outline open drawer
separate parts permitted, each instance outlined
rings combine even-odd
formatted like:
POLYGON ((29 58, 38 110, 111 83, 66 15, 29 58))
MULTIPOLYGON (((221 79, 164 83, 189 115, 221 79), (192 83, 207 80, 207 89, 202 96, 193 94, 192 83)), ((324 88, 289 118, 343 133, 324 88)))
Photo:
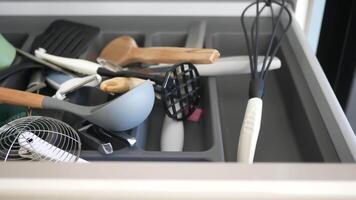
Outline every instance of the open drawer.
MULTIPOLYGON (((350 164, 340 164, 344 162, 356 162, 356 138, 318 62, 306 42, 297 22, 294 20, 277 56, 283 61, 281 69, 269 72, 267 79, 261 130, 256 150, 255 165, 243 165, 235 163, 238 138, 247 100, 249 77, 245 75, 234 75, 203 78, 203 117, 199 123, 185 123, 185 144, 183 152, 163 152, 159 151, 160 127, 164 117, 162 109, 157 105, 146 122, 131 132, 137 139, 137 145, 116 150, 110 155, 103 155, 92 149, 84 147, 81 157, 93 162, 87 165, 76 164, 56 165, 45 163, 12 163, 0 164, 0 177, 4 177, 0 187, 4 186, 5 192, 0 194, 11 196, 12 189, 27 190, 40 197, 44 197, 49 194, 68 198, 70 194, 64 190, 70 188, 78 192, 78 196, 103 198, 108 197, 165 199, 177 194, 176 198, 202 197, 214 199, 223 197, 232 198, 242 195, 242 197, 255 197, 253 191, 262 191, 269 194, 258 198, 288 198, 307 197, 309 184, 316 184, 316 187, 332 187, 336 185, 307 181, 337 180, 346 185, 337 192, 322 190, 311 194, 335 199, 350 187, 349 183, 354 183, 356 167, 350 164), (294 192, 278 193, 278 188, 295 187, 301 195, 294 192), (31 184, 43 178, 47 180, 44 184, 31 184), (142 188, 134 185, 140 183, 146 193, 138 196, 142 188), (154 192, 149 192, 150 186, 160 188, 154 192), (249 185, 246 180, 255 180, 255 185, 249 185), (59 188, 55 188, 55 183, 62 184, 59 188), (158 161, 153 163, 146 163, 146 161, 158 161), (257 190, 248 190, 252 186, 257 190), (311 161, 315 164, 305 164, 311 161), (16 184, 20 179, 21 185, 16 184), (306 185, 299 187, 302 182, 306 185), (197 188, 192 192, 191 187, 197 188)), ((57 19, 66 19, 100 27, 101 32, 91 47, 82 57, 92 60, 108 41, 120 35, 132 35, 140 46, 184 46, 188 40, 203 40, 206 47, 219 49, 222 57, 247 54, 239 16, 249 1, 236 2, 230 1, 216 5, 231 5, 224 14, 216 15, 204 13, 199 16, 175 16, 166 10, 163 14, 155 14, 142 10, 146 6, 151 7, 160 3, 169 10, 186 4, 179 2, 161 3, 133 2, 139 9, 128 11, 119 10, 126 14, 118 14, 109 7, 122 6, 129 9, 130 2, 108 2, 104 3, 82 2, 72 3, 73 11, 64 10, 67 4, 63 2, 53 3, 58 9, 41 10, 47 5, 41 1, 33 3, 38 7, 32 7, 23 13, 19 11, 7 12, 0 17, 0 31, 13 43, 26 50, 36 35, 44 30, 49 23, 57 19), (206 29, 198 29, 194 32, 194 27, 206 25, 206 29), (234 15, 228 16, 237 5, 234 15), (99 6, 107 12, 102 13, 99 6), (32 16, 36 10, 38 16, 32 16), (79 9, 78 4, 84 8, 79 9)), ((201 8, 211 8, 211 2, 198 1, 191 4, 194 11, 194 5, 201 4, 201 8)), ((22 3, 0 3, 0 11, 22 3)), ((263 26, 262 45, 269 38, 268 28, 263 26)), ((342 199, 355 197, 355 191, 348 191, 350 195, 342 199)), ((263 16, 263 23, 271 22, 268 16, 263 16)), ((183 11, 177 10, 176 15, 184 15, 183 11)))

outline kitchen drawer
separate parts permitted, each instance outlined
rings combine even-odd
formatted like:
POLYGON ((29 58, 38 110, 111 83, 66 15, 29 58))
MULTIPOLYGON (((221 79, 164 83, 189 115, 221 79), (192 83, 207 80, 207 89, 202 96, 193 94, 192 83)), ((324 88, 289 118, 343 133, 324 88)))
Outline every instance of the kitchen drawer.
MULTIPOLYGON (((247 180, 256 180, 256 185, 250 185, 258 191, 263 191, 277 198, 298 198, 294 192, 279 194, 276 188, 293 187, 300 189, 302 197, 307 197, 309 181, 340 181, 345 187, 339 189, 340 193, 329 191, 315 191, 315 195, 336 199, 338 195, 350 188, 349 183, 354 183, 356 166, 342 163, 355 163, 356 155, 356 138, 317 60, 307 44, 302 32, 294 19, 278 54, 282 62, 281 69, 269 72, 267 80, 261 129, 256 151, 255 165, 244 165, 236 163, 236 149, 248 95, 249 76, 243 75, 203 78, 203 104, 204 114, 200 123, 196 124, 185 123, 185 146, 183 152, 159 152, 160 123, 165 115, 158 105, 146 122, 131 132, 138 140, 136 147, 120 149, 110 156, 104 156, 93 150, 84 148, 81 156, 90 161, 107 161, 105 162, 93 162, 87 165, 74 164, 58 165, 43 163, 12 163, 0 164, 0 177, 4 177, 3 185, 10 196, 11 188, 21 188, 25 190, 25 186, 17 186, 15 179, 32 185, 26 189, 41 197, 41 184, 35 184, 38 178, 44 178, 49 182, 44 188, 51 192, 55 190, 53 181, 60 177, 61 188, 71 188, 86 197, 110 197, 134 198, 141 189, 133 184, 141 184, 147 195, 137 196, 143 198, 168 198, 174 192, 178 194, 175 198, 189 198, 188 193, 207 198, 218 198, 217 193, 227 198, 232 198, 236 195, 250 197, 247 180), (157 192, 148 192, 149 186, 162 188, 162 184, 172 184, 157 192), (100 196, 95 192, 108 192, 100 196), (197 188, 193 192, 190 187, 197 188), (267 189, 257 184, 263 184, 267 189), (275 184, 265 186, 271 182, 275 184)), ((82 58, 94 59, 104 44, 119 35, 132 35, 140 46, 183 46, 188 38, 192 27, 206 24, 204 43, 205 47, 218 49, 222 57, 247 54, 240 21, 241 10, 249 1, 216 3, 218 9, 221 5, 234 5, 225 11, 203 12, 187 17, 181 9, 177 9, 176 13, 145 11, 143 5, 150 6, 160 3, 172 9, 179 5, 184 6, 184 2, 133 2, 139 8, 118 13, 108 7, 119 6, 129 8, 130 2, 103 3, 108 12, 92 8, 96 5, 93 1, 73 2, 73 11, 59 9, 67 3, 57 2, 58 9, 42 10, 41 1, 34 2, 37 7, 25 3, 29 9, 25 11, 22 7, 17 11, 10 12, 5 10, 0 1, 0 9, 7 12, 0 17, 0 30, 10 41, 24 49, 28 48, 35 35, 43 31, 46 26, 55 19, 67 19, 100 27, 101 32, 96 40, 82 58), (88 12, 78 9, 75 3, 82 5, 88 12)), ((262 46, 269 39, 268 26, 262 26, 262 46)), ((211 7, 212 2, 196 1, 188 13, 195 9, 195 4, 201 4, 203 9, 211 7)), ((20 1, 13 4, 6 2, 3 5, 10 9, 20 1)), ((265 15, 261 20, 265 25, 271 20, 265 15)), ((68 197, 68 193, 59 189, 63 197, 68 197)), ((321 188, 333 187, 329 185, 316 185, 321 188)), ((350 196, 343 196, 351 199, 355 193, 349 191, 350 196)), ((268 199, 268 195, 259 197, 268 199)))

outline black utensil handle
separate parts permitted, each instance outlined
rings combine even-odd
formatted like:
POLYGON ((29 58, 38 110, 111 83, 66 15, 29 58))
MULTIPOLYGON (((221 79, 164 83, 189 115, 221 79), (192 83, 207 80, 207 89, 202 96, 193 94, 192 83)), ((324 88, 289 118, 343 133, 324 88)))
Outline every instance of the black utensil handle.
POLYGON ((114 72, 109 70, 105 68, 100 67, 97 71, 98 74, 103 76, 112 77, 133 77, 143 79, 149 79, 157 84, 162 84, 164 80, 164 78, 160 76, 145 74, 133 71, 124 71, 114 72))

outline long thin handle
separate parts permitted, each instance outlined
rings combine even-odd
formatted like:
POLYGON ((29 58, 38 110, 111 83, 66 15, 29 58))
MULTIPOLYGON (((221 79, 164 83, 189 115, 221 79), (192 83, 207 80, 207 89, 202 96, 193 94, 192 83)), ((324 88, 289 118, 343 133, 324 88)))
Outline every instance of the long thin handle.
POLYGON ((52 97, 62 100, 64 99, 66 94, 82 87, 85 85, 89 85, 88 84, 93 87, 97 86, 100 82, 101 81, 101 77, 98 75, 89 75, 89 76, 78 78, 73 78, 61 84, 55 95, 52 97))
POLYGON ((237 161, 239 162, 251 164, 253 163, 257 141, 259 135, 261 122, 263 104, 262 99, 258 98, 251 98, 248 102, 240 134, 238 147, 237 154, 237 161))
POLYGON ((220 56, 220 53, 215 49, 190 48, 166 47, 152 47, 148 48, 137 48, 133 50, 132 57, 133 61, 138 62, 146 63, 147 64, 168 63, 172 64, 184 61, 190 62, 196 64, 207 64, 215 62, 220 56))
POLYGON ((34 108, 42 108, 42 104, 44 97, 44 96, 37 94, 11 89, 0 87, 0 102, 3 103, 14 105, 23 106, 28 106, 34 108))
MULTIPOLYGON (((225 60, 221 59, 216 62, 212 64, 202 65, 195 65, 198 70, 200 75, 203 76, 216 76, 223 75, 244 74, 249 74, 250 72, 250 65, 248 56, 235 56, 225 60)), ((277 69, 281 67, 281 61, 277 58, 275 57, 272 61, 269 70, 272 70, 277 69)), ((259 72, 261 70, 264 57, 260 56, 259 58, 258 56, 258 68, 259 72)))
POLYGON ((102 82, 100 86, 100 89, 105 92, 110 93, 122 93, 126 92, 131 89, 139 85, 145 81, 144 79, 135 78, 117 77, 115 78, 109 79, 102 82))
MULTIPOLYGON (((215 63, 209 64, 197 64, 195 65, 199 72, 200 77, 201 76, 218 76, 227 75, 246 74, 250 73, 250 67, 249 60, 248 56, 233 56, 229 57, 225 57, 218 59, 215 63)), ((272 61, 269 70, 273 70, 278 69, 281 67, 281 62, 279 58, 275 57, 272 61)), ((172 66, 167 65, 152 65, 148 68, 150 68, 154 70, 164 71, 170 67, 172 66)), ((265 56, 259 56, 258 59, 259 64, 258 66, 258 70, 261 70, 264 57, 265 56)))
POLYGON ((41 59, 36 57, 37 56, 35 56, 20 49, 16 48, 17 53, 18 53, 33 61, 46 66, 53 70, 64 73, 65 74, 71 75, 72 74, 64 70, 58 66, 56 65, 41 59))
POLYGON ((46 60, 66 69, 83 74, 89 75, 96 74, 97 70, 100 66, 99 64, 90 61, 79 59, 69 58, 57 56, 46 53, 45 49, 40 48, 36 50, 35 49, 35 54, 38 58, 46 60))
POLYGON ((163 123, 161 134, 161 142, 160 147, 161 145, 161 151, 172 151, 176 152, 183 151, 184 141, 184 125, 182 121, 177 121, 173 119, 172 119, 166 115, 164 120, 163 123))

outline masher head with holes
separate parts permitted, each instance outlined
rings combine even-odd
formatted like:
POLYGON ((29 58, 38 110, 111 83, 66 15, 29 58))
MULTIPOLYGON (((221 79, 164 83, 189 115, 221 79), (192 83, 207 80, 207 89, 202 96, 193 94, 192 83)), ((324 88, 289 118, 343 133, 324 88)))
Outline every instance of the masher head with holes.
POLYGON ((81 144, 79 136, 73 128, 61 121, 52 118, 40 116, 30 116, 17 119, 6 124, 0 128, 0 158, 4 161, 39 161, 62 162, 76 162, 79 158, 81 148, 81 144))
POLYGON ((201 92, 200 77, 198 71, 195 66, 191 63, 187 62, 183 62, 174 65, 170 70, 166 72, 163 84, 162 83, 161 99, 164 105, 165 109, 167 115, 172 118, 177 120, 181 120, 185 119, 191 115, 200 104, 201 92))

